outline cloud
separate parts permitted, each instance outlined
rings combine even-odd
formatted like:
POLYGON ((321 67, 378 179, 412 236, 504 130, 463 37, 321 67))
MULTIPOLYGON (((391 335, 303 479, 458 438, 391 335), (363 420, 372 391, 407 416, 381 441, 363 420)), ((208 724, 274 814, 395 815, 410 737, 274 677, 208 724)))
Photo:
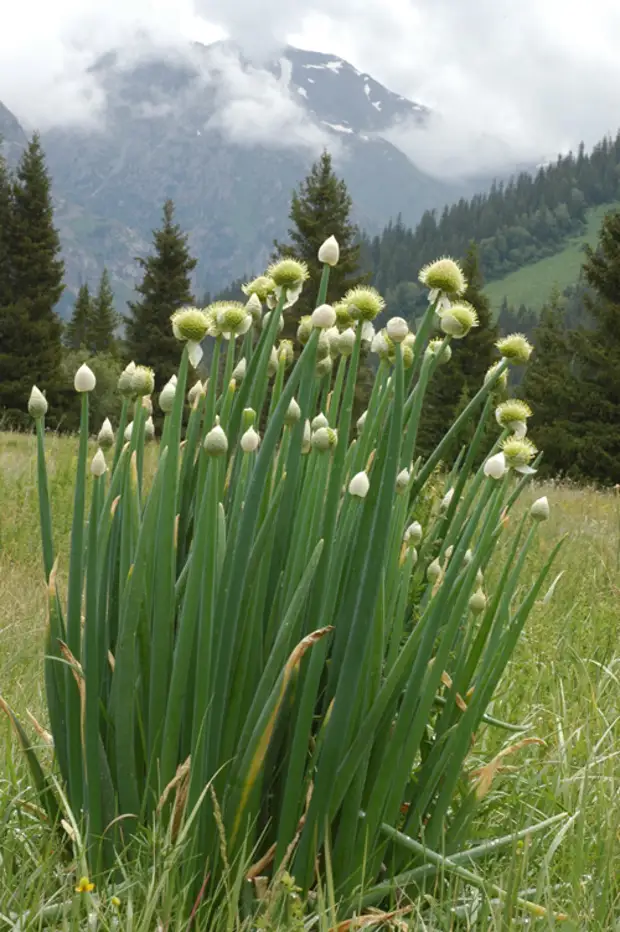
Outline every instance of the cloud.
POLYGON ((251 146, 258 144, 272 148, 299 148, 319 152, 327 146, 334 152, 335 141, 311 119, 306 111, 294 98, 285 80, 280 80, 271 72, 251 64, 243 66, 235 53, 226 49, 219 49, 210 55, 210 64, 218 71, 218 80, 216 84, 216 111, 207 126, 221 130, 232 142, 240 145, 251 146))
POLYGON ((55 123, 96 123, 101 116, 106 98, 89 68, 101 53, 113 46, 136 58, 164 48, 167 54, 186 47, 188 38, 206 41, 228 35, 241 42, 255 64, 249 72, 227 68, 218 117, 220 128, 241 144, 273 137, 272 126, 280 130, 283 143, 313 148, 321 143, 320 130, 309 121, 297 103, 259 66, 286 42, 340 55, 390 88, 434 109, 428 132, 404 126, 395 127, 390 137, 426 171, 451 176, 486 172, 547 157, 577 145, 582 138, 589 146, 607 133, 615 133, 620 119, 620 5, 617 0, 589 0, 588 4, 556 0, 521 0, 517 3, 482 0, 339 0, 170 0, 28 0, 4 10, 0 46, 0 99, 28 125, 44 128, 55 123))

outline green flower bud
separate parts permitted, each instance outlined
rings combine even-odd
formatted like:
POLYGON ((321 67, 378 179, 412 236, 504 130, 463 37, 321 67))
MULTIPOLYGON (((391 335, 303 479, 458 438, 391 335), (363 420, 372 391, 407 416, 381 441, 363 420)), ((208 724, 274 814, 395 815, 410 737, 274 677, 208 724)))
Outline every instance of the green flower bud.
POLYGON ((487 599, 481 587, 476 590, 469 599, 469 608, 473 615, 481 614, 486 609, 487 603, 487 599))
POLYGON ((207 434, 204 441, 204 448, 207 454, 211 456, 218 456, 226 454, 228 449, 228 441, 225 433, 219 423, 219 418, 216 418, 216 424, 207 434))
POLYGON ((530 514, 533 519, 541 522, 547 520, 550 515, 550 509, 547 497, 545 496, 536 500, 531 507, 530 514))

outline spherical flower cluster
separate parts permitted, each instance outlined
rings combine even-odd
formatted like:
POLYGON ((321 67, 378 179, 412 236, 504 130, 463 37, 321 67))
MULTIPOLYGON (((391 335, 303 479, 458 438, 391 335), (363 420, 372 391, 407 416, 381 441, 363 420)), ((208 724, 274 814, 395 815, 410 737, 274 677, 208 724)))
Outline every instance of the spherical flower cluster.
POLYGON ((495 380, 492 390, 500 394, 506 391, 508 383, 508 373, 506 368, 503 368, 496 379, 496 374, 502 365, 502 362, 497 362, 490 367, 487 371, 484 378, 484 384, 487 385, 491 380, 495 380))
POLYGON ((530 407, 523 401, 516 399, 511 399, 500 404, 496 409, 495 414, 497 423, 502 427, 510 429, 518 439, 522 439, 527 434, 527 420, 532 414, 530 407))
POLYGON ((242 285, 241 289, 244 294, 249 297, 256 296, 261 303, 265 303, 270 295, 274 293, 275 287, 275 283, 273 279, 267 275, 262 275, 247 283, 242 285))
POLYGON ((441 328, 444 333, 457 339, 461 339, 467 335, 471 329, 479 326, 479 321, 478 316, 473 306, 465 302, 460 302, 451 306, 449 310, 444 311, 440 318, 440 324, 441 328))
POLYGON ((136 366, 132 374, 131 381, 131 391, 133 396, 142 397, 153 393, 155 385, 153 369, 145 366, 136 366))
POLYGON ((334 305, 333 305, 336 316, 336 322, 338 327, 342 330, 344 330, 351 327, 354 321, 347 303, 341 301, 334 305))
POLYGON ((312 434, 311 442, 314 449, 320 452, 326 452, 336 447, 338 440, 337 433, 334 429, 327 427, 320 427, 319 429, 314 431, 312 434))
POLYGON ((267 276, 274 281, 274 291, 266 298, 270 307, 275 307, 283 294, 285 298, 283 307, 287 308, 295 304, 301 293, 304 283, 309 277, 309 272, 306 263, 290 258, 285 258, 271 265, 267 271, 267 276))
POLYGON ((512 364, 517 365, 521 365, 527 363, 533 350, 532 346, 524 335, 517 333, 503 338, 497 341, 496 346, 502 356, 512 364))
POLYGON ((303 345, 305 345, 309 339, 313 329, 312 318, 308 315, 303 315, 300 320, 297 331, 297 340, 303 345))
POLYGON ((225 339, 229 340, 246 333, 250 328, 252 324, 252 316, 245 306, 239 302, 229 301, 221 301, 210 306, 210 310, 215 313, 215 319, 218 330, 225 339))
POLYGON ((378 291, 374 288, 369 286, 367 287, 359 286, 348 290, 345 295, 342 302, 347 306, 350 314, 354 320, 367 321, 372 321, 385 309, 385 301, 378 291))
POLYGON ((423 266, 419 274, 419 281, 429 289, 429 302, 437 302, 437 311, 448 309, 450 305, 450 301, 461 296, 467 288, 467 282, 459 264, 451 258, 445 257, 423 266))
POLYGON ((429 341, 425 351, 425 357, 435 357, 437 364, 442 365, 450 362, 452 355, 452 350, 449 344, 440 339, 434 339, 429 341))
POLYGON ((200 344, 209 331, 211 324, 211 318, 205 311, 194 307, 183 307, 171 315, 173 334, 178 340, 187 342, 190 363, 195 367, 199 364, 203 354, 200 344))
POLYGON ((518 472, 525 474, 533 473, 530 464, 537 452, 535 445, 526 438, 509 437, 502 442, 502 451, 505 457, 507 466, 514 469, 518 472))

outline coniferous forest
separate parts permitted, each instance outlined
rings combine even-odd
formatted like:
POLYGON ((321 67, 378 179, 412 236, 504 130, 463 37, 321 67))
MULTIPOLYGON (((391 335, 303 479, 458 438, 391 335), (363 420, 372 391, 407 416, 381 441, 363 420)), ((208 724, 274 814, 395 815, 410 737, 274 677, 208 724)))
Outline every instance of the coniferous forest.
MULTIPOLYGON (((566 239, 582 232, 587 208, 620 200, 620 137, 604 139, 588 154, 583 147, 530 175, 525 173, 467 201, 462 200, 440 213, 427 212, 414 231, 397 219, 372 239, 359 230, 352 219, 354 204, 325 152, 292 195, 288 242, 274 244, 276 256, 289 256, 306 261, 315 272, 317 248, 326 232, 339 240, 342 262, 337 271, 347 286, 364 281, 372 283, 386 299, 387 309, 376 322, 379 326, 396 313, 414 325, 426 308, 426 295, 415 278, 420 267, 439 254, 459 258, 470 282, 467 298, 477 310, 481 325, 459 348, 450 371, 443 372, 433 387, 433 404, 420 432, 420 446, 433 447, 442 428, 466 403, 484 367, 492 363, 496 336, 519 330, 531 339, 537 352, 524 385, 516 387, 534 406, 533 435, 547 451, 542 473, 593 479, 601 483, 620 482, 620 446, 614 438, 620 418, 616 360, 620 339, 620 221, 612 209, 606 217, 597 248, 585 250, 583 270, 574 286, 549 294, 541 313, 504 302, 494 321, 483 284, 560 250, 566 239)), ((54 223, 51 186, 40 141, 35 134, 14 173, 0 160, 0 424, 23 427, 28 389, 35 380, 53 401, 59 429, 77 429, 78 413, 70 386, 75 365, 90 358, 102 388, 100 417, 114 413, 114 388, 122 366, 132 358, 141 363, 156 360, 163 376, 173 364, 174 340, 164 327, 172 311, 192 301, 192 273, 198 261, 189 254, 187 235, 173 219, 174 204, 164 204, 162 228, 153 231, 152 255, 135 258, 144 275, 135 300, 122 315, 116 307, 106 269, 99 280, 81 284, 69 322, 62 322, 55 309, 63 289, 63 265, 59 238, 54 223)), ((293 336, 300 316, 311 311, 312 296, 308 294, 290 318, 287 336, 293 336)), ((215 297, 226 300, 243 298, 240 279, 215 297)), ((360 370, 367 375, 375 363, 371 353, 360 370)), ((364 407, 364 377, 357 390, 359 408, 364 407)), ((456 443, 449 457, 458 455, 456 443)))

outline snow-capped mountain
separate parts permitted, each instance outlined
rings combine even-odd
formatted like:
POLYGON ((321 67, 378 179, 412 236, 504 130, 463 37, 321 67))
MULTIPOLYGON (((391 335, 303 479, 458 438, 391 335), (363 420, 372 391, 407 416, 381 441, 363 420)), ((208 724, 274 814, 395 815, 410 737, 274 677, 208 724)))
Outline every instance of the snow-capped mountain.
POLYGON ((243 59, 233 45, 219 43, 130 63, 114 52, 101 59, 93 71, 105 93, 105 108, 95 129, 58 127, 43 132, 42 139, 52 175, 70 288, 95 279, 106 263, 123 298, 130 291, 138 271, 133 258, 148 251, 152 228, 158 225, 164 198, 174 199, 179 223, 190 233, 191 246, 199 261, 196 294, 221 287, 240 275, 260 271, 271 251, 273 239, 285 236, 291 193, 323 147, 333 152, 337 172, 345 178, 354 202, 356 220, 364 229, 377 230, 398 214, 413 225, 427 208, 439 207, 463 194, 463 188, 428 177, 382 134, 402 122, 424 132, 425 108, 394 93, 338 57, 288 48, 271 63, 258 66, 243 59))

